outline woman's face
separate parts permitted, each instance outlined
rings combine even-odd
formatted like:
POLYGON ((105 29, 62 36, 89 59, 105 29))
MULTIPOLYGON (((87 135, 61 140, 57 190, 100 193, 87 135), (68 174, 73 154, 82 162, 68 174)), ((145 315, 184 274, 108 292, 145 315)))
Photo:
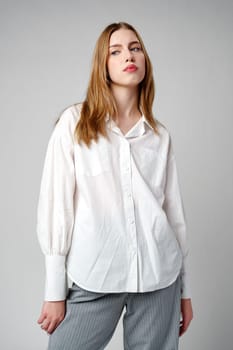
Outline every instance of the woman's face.
POLYGON ((110 79, 112 84, 120 86, 129 87, 134 87, 138 85, 143 79, 145 75, 145 57, 140 43, 136 35, 132 30, 126 29, 121 28, 113 33, 110 38, 109 47, 109 53, 107 63, 107 67, 110 79))

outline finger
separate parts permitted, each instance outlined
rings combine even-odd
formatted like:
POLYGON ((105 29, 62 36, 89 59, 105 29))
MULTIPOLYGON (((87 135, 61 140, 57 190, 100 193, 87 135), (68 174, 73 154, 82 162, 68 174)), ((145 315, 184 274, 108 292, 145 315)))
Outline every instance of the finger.
POLYGON ((58 326, 60 322, 54 321, 53 323, 52 321, 47 329, 47 333, 51 334, 57 327, 58 326))
POLYGON ((180 327, 179 336, 181 337, 185 332, 184 327, 182 326, 180 327))
POLYGON ((183 335, 184 331, 182 326, 181 325, 179 332, 179 336, 181 337, 183 335))
POLYGON ((46 317, 44 313, 42 313, 37 321, 38 324, 40 324, 44 321, 46 317))
POLYGON ((180 337, 184 332, 184 330, 185 322, 183 318, 180 322, 180 337))
POLYGON ((189 322, 182 322, 180 326, 180 330, 179 335, 182 336, 186 331, 189 325, 189 322))
POLYGON ((48 321, 44 321, 41 326, 41 329, 45 331, 47 331, 48 328, 50 324, 50 321, 46 320, 48 321))
POLYGON ((182 321, 180 321, 179 334, 179 336, 181 336, 183 332, 183 327, 182 329, 183 325, 182 321))

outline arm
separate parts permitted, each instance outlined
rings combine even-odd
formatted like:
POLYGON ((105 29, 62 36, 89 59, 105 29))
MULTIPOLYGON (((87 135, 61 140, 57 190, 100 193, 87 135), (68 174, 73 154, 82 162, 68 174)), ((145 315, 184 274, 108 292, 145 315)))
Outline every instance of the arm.
POLYGON ((61 116, 53 131, 48 144, 43 170, 40 189, 37 213, 37 234, 40 245, 45 257, 46 276, 45 285, 45 300, 40 318, 37 323, 43 323, 45 330, 51 331, 61 320, 64 316, 64 309, 67 292, 66 263, 66 256, 69 250, 71 242, 74 219, 74 205, 73 200, 75 188, 75 171, 73 155, 73 117, 70 109, 66 109, 61 116))
POLYGON ((163 209, 165 210, 168 220, 175 233, 181 249, 183 255, 183 259, 181 273, 181 310, 182 318, 180 330, 180 336, 184 333, 192 319, 193 315, 191 300, 191 296, 188 278, 188 272, 187 261, 189 250, 187 234, 186 221, 185 214, 179 183, 176 161, 170 136, 169 135, 169 140, 167 161, 166 178, 165 193, 165 197, 163 205, 163 209))

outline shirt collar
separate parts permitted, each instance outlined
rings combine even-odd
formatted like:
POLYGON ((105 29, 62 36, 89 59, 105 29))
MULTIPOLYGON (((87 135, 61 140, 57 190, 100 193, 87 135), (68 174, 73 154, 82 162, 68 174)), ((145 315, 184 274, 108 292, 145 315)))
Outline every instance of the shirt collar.
MULTIPOLYGON (((131 137, 135 137, 140 136, 144 134, 146 130, 145 129, 145 125, 146 125, 153 130, 153 128, 143 114, 140 119, 138 121, 124 136, 127 138, 131 137)), ((122 133, 116 124, 113 119, 111 119, 109 115, 106 115, 105 120, 108 127, 108 128, 117 133, 122 135, 122 133)))
POLYGON ((144 115, 142 115, 142 119, 146 125, 147 124, 153 131, 153 128, 151 124, 149 122, 144 115))

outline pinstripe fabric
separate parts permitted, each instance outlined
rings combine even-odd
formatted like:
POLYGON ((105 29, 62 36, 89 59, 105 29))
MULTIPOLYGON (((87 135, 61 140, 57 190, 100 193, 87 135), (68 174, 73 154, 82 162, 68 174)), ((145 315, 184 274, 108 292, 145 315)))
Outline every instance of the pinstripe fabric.
POLYGON ((70 290, 67 299, 67 304, 66 315, 63 321, 49 337, 48 350, 102 350, 106 347, 113 335, 124 308, 123 321, 124 350, 178 350, 179 332, 180 310, 181 284, 179 275, 177 279, 173 284, 166 288, 150 292, 142 293, 98 293, 88 291, 74 284, 70 290))

